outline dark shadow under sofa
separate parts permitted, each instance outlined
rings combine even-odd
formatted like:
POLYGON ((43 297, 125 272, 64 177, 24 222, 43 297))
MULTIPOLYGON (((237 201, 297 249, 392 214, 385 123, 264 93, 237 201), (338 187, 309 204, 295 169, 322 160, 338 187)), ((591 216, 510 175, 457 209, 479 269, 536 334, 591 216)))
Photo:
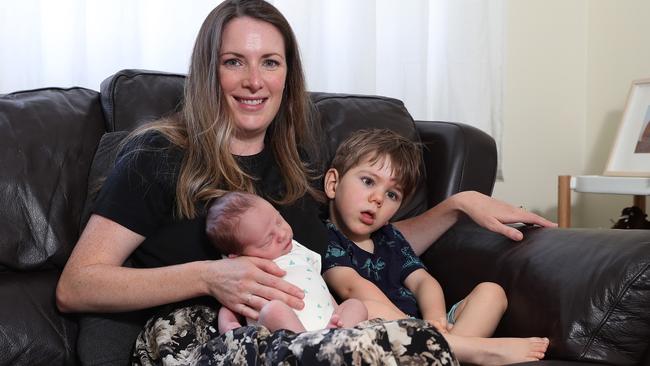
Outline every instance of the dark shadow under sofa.
MULTIPOLYGON (((0 96, 0 314, 0 365, 127 365, 133 338, 149 312, 102 315, 67 315, 57 312, 54 297, 56 282, 86 220, 98 180, 109 167, 119 139, 136 126, 176 110, 181 101, 184 75, 138 70, 123 70, 103 81, 100 92, 81 88, 48 88, 17 92, 0 96)), ((497 331, 497 336, 548 336, 551 341, 546 360, 539 365, 589 364, 650 365, 650 230, 543 229, 521 226, 526 238, 518 244, 462 219, 422 256, 426 264, 445 289, 446 302, 454 303, 480 281, 498 281, 507 291, 510 305, 497 331)), ((311 93, 324 127, 323 150, 327 157, 350 131, 367 127, 388 127, 424 143, 426 175, 414 201, 400 211, 401 216, 413 215, 459 191, 476 190, 490 195, 495 181, 496 151, 493 140, 477 129, 458 123, 413 121, 400 101, 386 97, 317 93, 311 93)))

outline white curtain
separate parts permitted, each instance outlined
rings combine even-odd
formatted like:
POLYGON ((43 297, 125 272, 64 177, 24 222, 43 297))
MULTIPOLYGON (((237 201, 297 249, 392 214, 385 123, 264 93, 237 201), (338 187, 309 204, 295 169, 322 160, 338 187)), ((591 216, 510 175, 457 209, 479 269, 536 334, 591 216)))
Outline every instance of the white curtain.
MULTIPOLYGON (((401 99, 415 119, 456 121, 474 125, 494 137, 500 153, 502 106, 504 37, 503 26, 505 19, 502 0, 268 0, 282 11, 293 26, 301 48, 309 89, 316 91, 385 95, 401 99)), ((102 80, 119 69, 138 68, 185 73, 194 39, 204 17, 220 1, 210 0, 14 0, 2 0, 0 4, 0 94, 17 90, 50 86, 82 86, 97 90, 102 80)))
POLYGON ((0 93, 47 86, 82 86, 97 90, 101 81, 108 76, 123 68, 140 68, 182 73, 186 72, 194 39, 203 20, 218 1, 210 0, 179 1, 175 0, 1 0, 0 5, 0 93))

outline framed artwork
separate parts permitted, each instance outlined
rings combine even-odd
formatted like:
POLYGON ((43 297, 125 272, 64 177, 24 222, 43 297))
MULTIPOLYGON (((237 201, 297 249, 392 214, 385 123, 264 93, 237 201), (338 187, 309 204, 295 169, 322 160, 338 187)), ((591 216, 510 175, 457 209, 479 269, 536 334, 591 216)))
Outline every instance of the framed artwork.
POLYGON ((631 86, 623 115, 604 175, 615 176, 625 176, 650 177, 650 79, 635 80, 631 86))

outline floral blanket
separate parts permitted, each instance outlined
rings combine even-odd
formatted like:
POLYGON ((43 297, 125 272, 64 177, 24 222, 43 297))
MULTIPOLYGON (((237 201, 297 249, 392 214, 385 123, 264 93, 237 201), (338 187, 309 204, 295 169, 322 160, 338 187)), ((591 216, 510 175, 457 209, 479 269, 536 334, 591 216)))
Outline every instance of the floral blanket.
POLYGON ((450 365, 459 365, 442 336, 426 322, 414 319, 406 319, 395 321, 372 320, 361 323, 353 328, 339 329, 327 329, 296 334, 290 331, 277 331, 272 333, 264 327, 245 326, 219 336, 217 329, 217 310, 206 306, 194 305, 175 310, 167 315, 150 319, 136 341, 133 357, 134 365, 450 365))

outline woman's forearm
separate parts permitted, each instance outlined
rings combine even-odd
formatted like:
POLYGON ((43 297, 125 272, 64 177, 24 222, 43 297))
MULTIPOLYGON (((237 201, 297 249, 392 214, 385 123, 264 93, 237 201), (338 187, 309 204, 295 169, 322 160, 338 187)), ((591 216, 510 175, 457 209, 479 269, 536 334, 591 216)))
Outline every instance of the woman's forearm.
POLYGON ((421 255, 434 242, 452 226, 457 222, 462 212, 479 225, 491 231, 504 235, 513 240, 518 241, 523 238, 523 233, 507 224, 522 223, 533 224, 545 227, 556 227, 556 224, 536 214, 511 205, 475 191, 463 191, 453 195, 434 207, 415 217, 394 223, 409 242, 417 255, 421 255))
POLYGON ((270 260, 252 257, 199 261, 156 268, 141 269, 121 267, 123 263, 143 241, 144 237, 110 220, 93 214, 65 266, 56 291, 57 305, 63 312, 115 312, 141 309, 175 302, 205 295, 212 296, 222 304, 236 310, 246 317, 255 319, 268 300, 281 300, 297 310, 304 306, 302 301, 303 293, 299 288, 281 279, 285 272, 270 260))
POLYGON ((205 282, 201 280, 208 262, 192 262, 184 264, 157 268, 139 269, 103 264, 95 264, 73 269, 63 274, 56 291, 57 305, 62 312, 116 312, 142 309, 183 300, 208 294, 205 282))
POLYGON ((143 241, 144 237, 111 220, 98 215, 92 215, 68 260, 57 285, 56 295, 57 305, 62 312, 115 312, 141 309, 186 299, 207 293, 204 274, 209 269, 208 262, 196 262, 166 267, 145 269, 128 268, 121 266, 127 258, 143 241))
POLYGON ((449 198, 421 214, 417 216, 394 223, 394 225, 404 236, 418 256, 422 254, 436 240, 458 221, 460 213, 457 194, 449 198))

